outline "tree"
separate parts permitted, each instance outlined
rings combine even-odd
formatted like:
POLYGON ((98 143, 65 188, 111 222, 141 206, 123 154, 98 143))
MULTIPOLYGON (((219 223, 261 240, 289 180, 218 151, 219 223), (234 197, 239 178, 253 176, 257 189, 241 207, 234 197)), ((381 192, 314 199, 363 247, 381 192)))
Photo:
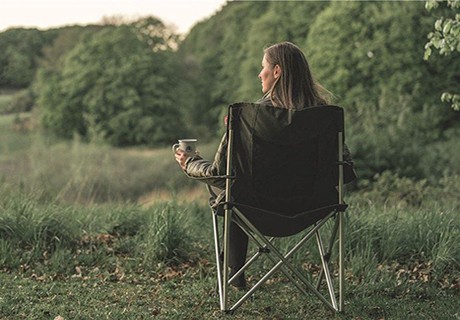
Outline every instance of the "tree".
MULTIPOLYGON (((459 54, 460 50, 460 0, 448 0, 447 2, 439 0, 428 0, 426 3, 426 7, 428 11, 439 7, 440 2, 451 8, 450 15, 456 14, 454 16, 446 17, 443 16, 437 19, 434 25, 434 30, 429 33, 428 36, 429 41, 425 44, 425 50, 424 59, 428 60, 431 55, 433 46, 441 55, 459 54)), ((460 94, 445 92, 441 96, 441 100, 447 102, 451 103, 451 107, 455 110, 460 111, 460 94)))
POLYGON ((103 139, 113 145, 121 146, 137 144, 158 144, 172 141, 183 131, 176 102, 175 83, 177 79, 174 68, 176 64, 174 53, 171 49, 170 35, 166 33, 165 38, 160 38, 164 26, 155 19, 148 18, 144 21, 122 26, 109 26, 80 42, 65 56, 62 67, 54 79, 40 97, 40 105, 43 110, 43 122, 45 126, 61 136, 70 137, 76 132, 89 139, 96 136, 103 139), (139 23, 143 28, 149 29, 149 21, 152 22, 149 35, 138 27, 139 23))
POLYGON ((387 170, 391 170, 405 176, 422 177, 425 170, 416 159, 422 158, 425 151, 422 147, 441 139, 443 132, 454 125, 455 115, 452 111, 439 109, 440 102, 438 96, 444 88, 458 82, 459 61, 452 60, 450 67, 441 66, 437 60, 427 62, 423 60, 423 47, 419 45, 424 39, 431 24, 427 13, 422 4, 415 2, 333 2, 320 13, 311 27, 307 40, 310 62, 315 73, 320 82, 337 96, 337 103, 346 108, 348 141, 360 170, 361 177, 370 178, 375 174, 387 170))
MULTIPOLYGON (((184 102, 184 117, 191 126, 194 134, 209 136, 209 132, 212 132, 211 137, 215 136, 217 131, 220 131, 221 115, 225 111, 227 104, 244 99, 236 93, 241 86, 241 64, 247 59, 248 49, 246 40, 249 36, 249 29, 253 21, 265 12, 268 6, 266 2, 228 2, 221 11, 209 19, 196 25, 180 45, 179 51, 184 69, 182 73, 184 78, 188 80, 181 91, 189 93, 184 102)), ((252 75, 257 83, 257 74, 252 75)))
POLYGON ((54 37, 54 34, 44 33, 36 29, 28 29, 19 28, 15 29, 10 29, 4 32, 0 33, 0 86, 19 88, 24 88, 30 85, 34 78, 37 66, 38 59, 41 55, 41 51, 43 47, 51 42, 54 37))

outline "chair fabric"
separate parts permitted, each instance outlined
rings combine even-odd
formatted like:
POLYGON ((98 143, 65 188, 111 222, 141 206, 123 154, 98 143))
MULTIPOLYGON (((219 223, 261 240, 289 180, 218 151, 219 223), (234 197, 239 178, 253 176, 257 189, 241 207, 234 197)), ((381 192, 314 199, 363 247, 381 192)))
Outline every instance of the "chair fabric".
POLYGON ((266 236, 288 236, 303 230, 337 208, 343 209, 343 205, 339 205, 336 186, 338 181, 337 156, 337 133, 343 130, 343 109, 335 106, 323 106, 307 108, 297 111, 250 103, 239 103, 230 106, 230 118, 234 132, 234 146, 232 154, 232 160, 235 179, 231 189, 234 201, 244 207, 243 214, 266 236))
POLYGON ((306 294, 310 292, 316 295, 331 311, 343 311, 343 281, 344 277, 343 260, 343 214, 347 206, 343 201, 343 184, 355 178, 353 167, 343 160, 344 132, 344 120, 343 109, 337 106, 324 106, 312 107, 301 110, 290 110, 254 103, 238 103, 229 106, 227 133, 227 168, 225 176, 227 189, 212 201, 214 235, 219 295, 222 312, 232 312, 251 296, 273 273, 279 271, 283 272, 300 291, 306 294), (228 285, 258 259, 264 253, 273 263, 273 267, 231 307, 228 306, 229 298, 228 285), (289 260, 296 251, 315 235, 323 269, 316 288, 312 286, 300 270, 294 267, 289 260), (230 227, 235 222, 260 248, 234 275, 229 276, 228 269, 229 265, 230 227), (306 233, 292 249, 285 253, 276 248, 268 237, 284 237, 293 235, 304 231, 306 233), (332 273, 329 265, 333 247, 337 237, 339 249, 339 302, 336 297, 332 273), (328 247, 324 247, 319 231, 331 217, 335 217, 335 224, 331 234, 328 247), (330 303, 319 290, 323 278, 326 282, 330 303), (223 215, 223 236, 219 235, 218 219, 223 215))

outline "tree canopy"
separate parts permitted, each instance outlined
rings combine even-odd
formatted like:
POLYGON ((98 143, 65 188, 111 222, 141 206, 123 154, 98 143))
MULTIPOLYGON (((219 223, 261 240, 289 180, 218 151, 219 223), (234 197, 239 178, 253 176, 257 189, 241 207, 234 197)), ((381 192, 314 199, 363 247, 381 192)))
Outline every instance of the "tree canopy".
POLYGON ((0 33, 0 87, 21 88, 29 86, 32 82, 38 65, 38 61, 42 54, 42 50, 46 45, 50 45, 56 34, 53 32, 42 32, 36 29, 31 29, 13 28, 0 33))
POLYGON ((175 104, 175 98, 171 88, 175 86, 174 57, 171 51, 171 36, 160 37, 165 27, 155 19, 149 19, 129 25, 107 27, 100 31, 87 37, 66 54, 61 69, 53 73, 42 73, 42 83, 39 95, 39 104, 43 111, 43 121, 45 126, 61 136, 70 137, 76 133, 89 138, 99 137, 115 145, 152 144, 169 141, 180 127, 179 112, 175 104))

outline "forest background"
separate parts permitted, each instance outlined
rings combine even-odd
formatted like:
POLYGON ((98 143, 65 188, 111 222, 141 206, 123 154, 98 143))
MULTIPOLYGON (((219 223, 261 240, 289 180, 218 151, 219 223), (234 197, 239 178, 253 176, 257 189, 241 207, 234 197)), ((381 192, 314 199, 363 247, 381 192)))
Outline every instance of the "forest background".
POLYGON ((460 115, 440 100, 442 93, 458 90, 458 51, 446 56, 434 52, 429 60, 424 60, 425 45, 436 18, 446 13, 449 8, 439 8, 429 13, 421 2, 368 3, 350 2, 251 2, 247 3, 229 3, 211 18, 198 24, 182 39, 154 16, 129 22, 119 18, 107 18, 104 24, 79 27, 68 27, 41 31, 34 29, 10 29, 0 34, 0 88, 5 92, 16 90, 11 100, 2 102, 2 114, 34 110, 33 120, 49 132, 63 138, 71 139, 76 135, 87 141, 102 141, 114 146, 131 146, 135 145, 164 146, 182 136, 195 136, 208 141, 222 134, 221 118, 227 104, 237 101, 254 101, 262 96, 258 76, 264 46, 281 41, 292 41, 304 49, 317 79, 335 95, 335 103, 345 107, 347 116, 348 143, 352 149, 362 178, 368 179, 387 170, 419 179, 437 177, 455 168, 453 150, 448 141, 453 140, 460 115))
MULTIPOLYGON (((171 212, 186 210, 176 199, 202 197, 199 184, 183 179, 168 149, 179 137, 199 138, 202 153, 211 157, 223 130, 223 117, 228 104, 239 101, 256 101, 261 95, 259 72, 264 47, 280 41, 292 41, 304 50, 317 80, 335 95, 333 103, 345 107, 347 143, 353 154, 359 178, 349 189, 357 211, 373 208, 374 218, 381 217, 390 225, 402 218, 401 211, 414 213, 406 223, 430 226, 437 220, 440 229, 420 238, 413 235, 413 244, 388 253, 382 247, 382 230, 377 226, 365 245, 383 251, 367 257, 374 263, 351 263, 356 275, 373 274, 384 265, 404 265, 404 271, 421 265, 441 287, 458 291, 459 250, 450 247, 459 241, 458 209, 460 149, 458 145, 460 113, 450 106, 459 90, 460 72, 459 46, 460 26, 454 19, 450 25, 442 18, 455 15, 459 5, 454 1, 442 2, 429 11, 423 2, 344 2, 340 1, 256 2, 229 2, 216 14, 194 26, 186 36, 178 35, 155 16, 130 21, 119 17, 107 18, 99 25, 73 26, 44 30, 17 28, 0 33, 0 104, 2 139, 0 146, 0 173, 3 212, 0 221, 1 264, 4 272, 39 277, 53 273, 52 277, 88 274, 97 267, 103 270, 106 263, 110 277, 119 277, 120 268, 144 272, 147 266, 176 261, 201 264, 182 248, 184 239, 168 238, 157 233, 149 256, 140 242, 142 225, 154 211, 169 222, 171 212), (109 235, 121 253, 111 252, 113 260, 92 260, 75 254, 89 241, 105 247, 108 240, 96 238, 102 234, 109 235), (142 260, 143 268, 124 265, 119 260, 129 253, 142 260), (97 211, 105 212, 103 221, 89 223, 82 232, 82 223, 97 211), (435 38, 440 34, 453 36, 454 42, 435 38), (66 209, 76 216, 73 226, 68 220, 66 209), (150 205, 146 213, 137 204, 150 205), (172 200, 173 204, 162 206, 157 203, 172 200), (26 221, 35 221, 33 228, 26 221)), ((429 232, 414 228, 414 233, 429 232)), ((25 311, 19 308, 14 315, 25 311)))

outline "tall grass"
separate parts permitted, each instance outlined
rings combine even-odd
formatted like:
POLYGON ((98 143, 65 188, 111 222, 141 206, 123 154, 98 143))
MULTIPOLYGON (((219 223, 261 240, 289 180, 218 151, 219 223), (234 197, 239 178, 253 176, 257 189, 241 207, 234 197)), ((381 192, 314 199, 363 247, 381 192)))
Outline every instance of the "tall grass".
MULTIPOLYGON (((141 198, 145 202, 154 202, 156 197, 164 197, 165 192, 171 195, 183 190, 188 190, 199 185, 198 182, 186 179, 176 163, 169 148, 155 149, 144 149, 140 148, 118 149, 109 146, 83 143, 76 137, 71 141, 59 141, 37 132, 29 133, 12 132, 8 124, 14 119, 10 117, 3 117, 0 126, 0 132, 2 136, 0 151, 0 180, 29 192, 39 194, 43 201, 58 201, 62 203, 76 203, 88 205, 115 201, 122 202, 128 201, 137 203, 141 198)), ((205 151, 214 148, 213 144, 201 147, 205 151)))
MULTIPOLYGON (((121 269, 125 273, 155 272, 165 265, 176 265, 186 262, 192 264, 202 259, 213 260, 212 249, 210 212, 206 206, 195 203, 186 204, 173 201, 158 203, 148 208, 133 204, 107 204, 88 207, 52 203, 44 204, 40 198, 32 194, 3 187, 0 191, 0 266, 5 270, 29 274, 50 274, 54 276, 66 276, 103 274, 118 277, 121 269)), ((361 201, 354 195, 349 199, 351 204, 346 217, 346 263, 348 276, 356 282, 362 281, 378 283, 389 279, 410 280, 423 282, 446 283, 459 276, 460 264, 460 225, 458 219, 458 211, 434 206, 418 208, 411 207, 401 208, 361 201)), ((310 268, 319 263, 315 242, 311 241, 294 259, 310 268)), ((292 239, 280 239, 282 248, 291 245, 292 239)))
POLYGON ((352 208, 349 218, 349 236, 347 246, 347 253, 353 273, 357 276, 369 278, 369 274, 378 279, 378 266, 396 263, 403 265, 429 264, 433 276, 438 276, 456 270, 460 267, 460 250, 457 244, 460 239, 460 225, 458 221, 458 212, 451 210, 432 210, 425 208, 409 208, 403 209, 383 207, 374 205, 352 208))
MULTIPOLYGON (((0 132, 10 132, 2 142, 5 147, 26 137, 28 141, 18 148, 3 147, 0 160, 0 267, 7 271, 39 275, 91 277, 96 274, 116 278, 131 273, 155 272, 161 266, 195 262, 201 259, 213 260, 211 223, 204 193, 199 196, 200 202, 189 201, 195 197, 190 190, 203 187, 185 178, 174 161, 169 146, 162 149, 117 149, 102 145, 86 144, 76 138, 70 142, 51 140, 40 134, 11 133, 4 117, 0 119, 0 132)), ((459 277, 460 243, 459 201, 460 177, 451 173, 435 182, 415 181, 385 172, 364 189, 350 194, 347 199, 350 206, 346 214, 346 259, 348 277, 356 282, 369 281, 385 283, 386 279, 400 279, 414 277, 423 281, 445 282, 459 277)), ((299 262, 313 267, 319 260, 314 241, 293 258, 299 262)), ((211 144, 201 150, 206 157, 213 153, 215 146, 211 144)), ((291 240, 281 239, 281 245, 287 247, 291 240)))
POLYGON ((12 102, 13 102, 14 96, 14 94, 13 93, 9 94, 2 93, 0 90, 0 114, 6 113, 6 112, 10 111, 12 102))
POLYGON ((193 241, 196 237, 191 232, 189 217, 194 215, 194 209, 178 205, 173 201, 146 208, 131 204, 119 205, 108 204, 90 207, 57 205, 52 203, 44 204, 32 194, 16 192, 2 188, 0 194, 2 201, 0 205, 0 265, 5 270, 29 273, 71 275, 75 273, 76 267, 80 272, 88 272, 96 268, 102 272, 109 272, 117 267, 138 272, 145 270, 157 270, 160 264, 175 264, 187 261, 193 256, 193 241))

